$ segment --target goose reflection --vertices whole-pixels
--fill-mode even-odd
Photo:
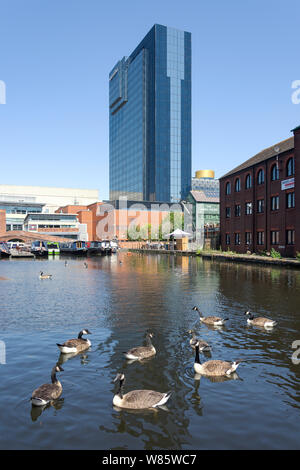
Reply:
[[[147,415],[151,416],[154,414],[156,414],[161,410],[165,412],[170,412],[170,409],[165,405],[161,405],[154,408],[135,409],[123,408],[113,405],[113,409],[119,413],[127,413],[135,415]]]
[[[228,328],[226,328],[226,325],[215,325],[205,324],[205,327],[212,331],[218,331],[223,332],[228,331]]]
[[[228,376],[209,376],[196,373],[195,374],[193,379],[199,383],[200,383],[201,378],[204,377],[209,380],[213,383],[222,383],[228,381],[235,380],[239,380],[243,381],[243,379],[235,372]]]
[[[203,416],[203,406],[201,403],[201,399],[202,399],[199,393],[200,381],[200,379],[201,375],[196,381],[196,374],[194,378],[195,380],[195,385],[194,390],[191,397],[192,398],[191,402],[194,410],[199,416]]]
[[[79,356],[81,360],[82,361],[80,361],[82,365],[87,364],[89,361],[89,355],[85,353],[75,352],[73,353],[67,353],[69,354],[61,353],[59,356],[58,361],[57,361],[59,365],[61,365],[65,363],[69,360],[75,357]]]
[[[144,365],[152,361],[152,357],[147,358],[141,359],[138,360],[139,364],[144,364]],[[124,364],[124,368],[126,368],[126,365],[129,365],[137,362],[137,360],[135,359],[126,359]]]
[[[52,407],[57,411],[62,409],[64,402],[64,398],[60,398],[47,404],[42,406],[36,407],[38,406],[32,406],[31,409],[31,418],[33,422],[37,421],[41,414],[46,410],[51,408]]]

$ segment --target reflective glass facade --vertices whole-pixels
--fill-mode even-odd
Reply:
[[[219,184],[219,180],[218,179],[210,178],[192,178],[192,190],[199,190],[203,191],[207,198],[219,198],[220,194]]]
[[[109,74],[110,151],[110,200],[114,200],[126,195],[130,200],[163,201],[177,202],[186,197],[191,187],[191,33],[155,24],[153,27],[130,56],[119,61]]]

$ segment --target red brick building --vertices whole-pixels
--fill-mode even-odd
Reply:
[[[293,130],[294,136],[262,151],[226,174],[220,180],[220,210],[221,246],[224,251],[230,250],[240,253],[269,251],[273,248],[283,256],[294,257],[300,248],[300,126]]]
[[[128,240],[128,231],[137,227],[144,229],[141,233],[148,239],[147,227],[151,224],[152,234],[154,236],[159,234],[159,227],[162,222],[170,217],[170,211],[173,206],[168,204],[150,203],[144,202],[139,204],[135,202],[136,205],[124,208],[116,208],[110,203],[97,202],[86,206],[69,205],[58,208],[55,213],[76,214],[79,222],[87,224],[88,240],[93,241],[109,239],[116,237],[120,240]],[[180,209],[178,205],[177,211]]]
[[[6,231],[6,211],[4,210],[0,210],[0,235],[5,233]]]

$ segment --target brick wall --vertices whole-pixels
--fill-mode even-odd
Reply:
[[[4,210],[0,210],[0,234],[4,234],[6,231],[6,211]]]
[[[58,208],[55,212],[56,213],[77,214],[80,210],[86,210],[87,208],[87,206],[81,205],[66,205],[68,206],[63,206]]]
[[[87,228],[88,238],[89,241],[93,241],[94,240],[93,235],[93,215],[91,211],[87,210],[80,210],[78,213],[78,219],[79,223],[84,224],[86,224]]]

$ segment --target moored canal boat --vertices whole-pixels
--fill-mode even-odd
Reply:
[[[61,242],[60,245],[60,251],[63,255],[63,253],[79,255],[86,255],[88,250],[87,249],[87,245],[85,241],[81,241],[77,240],[78,241],[66,242]]]
[[[115,240],[111,240],[110,243],[111,251],[112,253],[116,253],[119,247],[118,244],[119,243]]]
[[[91,242],[87,242],[87,247],[88,255],[95,255],[102,254],[101,242],[99,241],[89,241]]]
[[[111,255],[112,251],[112,249],[110,245],[110,241],[108,240],[103,240],[103,241],[99,243],[101,243],[101,254],[104,255]]]
[[[47,245],[48,255],[55,255],[60,254],[60,250],[59,243],[57,242],[46,242]]]
[[[32,253],[36,256],[41,257],[48,256],[48,249],[47,244],[45,241],[39,240],[35,240],[37,241],[33,241],[31,245],[31,253]]]
[[[0,242],[0,259],[1,257],[4,258],[8,258],[10,255],[10,251],[8,246],[6,242]]]

